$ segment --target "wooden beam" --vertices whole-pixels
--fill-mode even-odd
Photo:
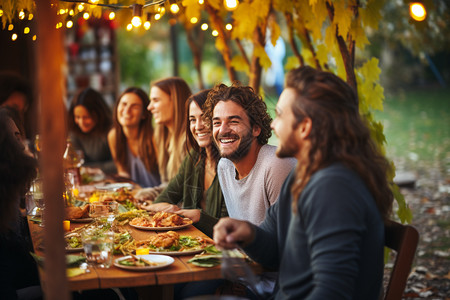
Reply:
[[[45,262],[44,283],[43,288],[46,300],[70,299],[66,274],[65,251],[65,244],[63,234],[64,202],[62,197],[63,193],[63,171],[62,158],[65,145],[66,128],[65,119],[66,110],[63,102],[64,88],[63,72],[64,63],[62,29],[56,30],[57,18],[56,9],[52,7],[51,0],[37,0],[37,7],[37,74],[36,80],[39,93],[38,99],[39,123],[39,132],[42,139],[41,174],[43,178],[45,203],[44,224]]]

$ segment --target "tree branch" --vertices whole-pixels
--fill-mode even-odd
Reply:
[[[293,51],[294,55],[299,59],[300,65],[300,66],[304,66],[305,65],[304,60],[298,49],[297,45],[295,41],[294,33],[293,24],[292,14],[288,13],[285,13],[285,17],[287,22],[287,26],[289,30],[289,42]]]

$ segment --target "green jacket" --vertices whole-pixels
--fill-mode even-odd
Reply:
[[[196,164],[200,154],[192,150],[184,160],[176,176],[172,179],[164,190],[156,199],[154,203],[159,203],[164,202],[180,206],[183,209],[201,209],[200,204],[204,194],[205,159],[203,158]],[[217,175],[216,174],[211,185],[206,192],[206,208],[201,214],[200,221],[194,224],[199,229],[212,238],[213,226],[217,223],[219,218],[224,217],[228,215]]]

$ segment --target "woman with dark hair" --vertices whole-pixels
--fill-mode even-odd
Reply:
[[[4,258],[0,260],[0,288],[2,299],[18,299],[17,290],[32,286],[39,286],[38,272],[34,261],[29,253],[32,249],[30,244],[25,235],[26,229],[25,221],[21,216],[19,206],[20,200],[26,193],[37,173],[37,163],[35,159],[24,152],[25,148],[21,142],[20,133],[18,128],[9,114],[4,108],[0,108],[0,256]]]
[[[155,211],[162,211],[175,212],[183,215],[193,220],[197,228],[209,236],[212,236],[213,226],[217,223],[218,219],[228,215],[216,173],[217,163],[220,157],[217,149],[212,141],[211,131],[206,127],[203,121],[203,112],[202,108],[207,98],[209,90],[204,90],[194,95],[190,96],[186,104],[186,109],[188,117],[186,124],[188,130],[186,130],[186,139],[189,141],[186,146],[189,153],[184,160],[177,174],[169,183],[167,187],[156,199],[152,205],[142,206],[142,208]]]
[[[83,151],[86,167],[99,168],[105,173],[109,174],[117,172],[108,144],[107,137],[112,125],[112,121],[111,110],[107,105],[102,95],[98,92],[91,88],[87,88],[78,92],[72,101],[69,110],[69,136],[75,149]]]
[[[151,187],[159,185],[161,182],[158,170],[152,123],[152,115],[147,112],[146,108],[149,104],[149,97],[142,89],[135,87],[129,87],[121,95],[115,105],[113,121],[113,128],[108,135],[108,142],[118,173],[120,176],[129,178],[142,187]]]

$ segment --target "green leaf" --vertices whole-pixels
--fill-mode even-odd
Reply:
[[[395,184],[391,184],[391,189],[398,204],[398,206],[397,215],[402,223],[411,223],[412,219],[412,213],[409,207],[406,203],[404,196],[401,193],[398,186]]]

